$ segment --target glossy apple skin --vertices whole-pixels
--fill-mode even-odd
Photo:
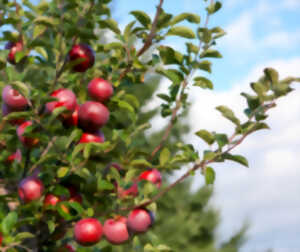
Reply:
[[[42,181],[36,177],[27,177],[20,182],[18,189],[18,193],[20,198],[24,203],[28,203],[34,200],[37,200],[41,198],[44,188]]]
[[[79,141],[79,143],[88,143],[92,142],[99,143],[103,143],[105,140],[104,134],[100,131],[96,133],[83,133]]]
[[[26,128],[27,127],[33,124],[32,123],[31,121],[27,121],[18,126],[17,130],[17,134],[19,138],[23,145],[29,148],[31,148],[38,144],[39,140],[40,139],[34,138],[32,138],[23,136],[23,134]]]
[[[57,101],[49,102],[46,105],[46,110],[51,113],[55,109],[63,106],[70,112],[70,116],[75,110],[77,106],[76,96],[75,95],[71,90],[67,89],[57,89],[59,90],[55,90],[51,95],[53,97],[58,99]]]
[[[7,58],[8,62],[14,65],[16,64],[15,58],[15,54],[18,52],[23,50],[23,43],[21,42],[9,42],[5,45],[5,49],[10,50],[10,51]]]
[[[22,154],[20,149],[17,149],[15,153],[14,153],[9,156],[8,157],[6,161],[9,163],[11,163],[15,161],[18,161],[16,162],[20,163],[22,159]]]
[[[129,230],[136,233],[141,233],[145,232],[150,228],[154,221],[153,216],[151,212],[144,209],[139,208],[131,211],[127,219],[127,225]]]
[[[116,245],[121,244],[125,242],[129,239],[129,233],[127,227],[127,219],[124,217],[120,217],[116,219],[107,219],[104,224],[103,228],[103,232],[107,240],[111,243]]]
[[[77,243],[83,246],[90,246],[94,245],[100,241],[103,232],[101,223],[96,219],[94,218],[86,218],[77,222],[74,228],[74,237]]]
[[[75,109],[71,115],[72,116],[65,117],[63,123],[65,127],[70,127],[79,125],[78,124],[78,116],[79,104],[78,106],[77,104]]]
[[[112,84],[106,80],[105,80],[101,78],[94,78],[93,80],[89,82],[88,87],[88,92],[90,96],[91,97],[95,100],[99,102],[106,102],[112,96],[114,91],[113,88]]]
[[[58,196],[51,194],[47,194],[45,197],[44,202],[44,206],[46,207],[52,205],[50,206],[54,206],[61,201],[61,198]]]
[[[1,105],[2,111],[2,115],[3,117],[8,115],[9,114],[13,112],[19,112],[18,110],[14,110],[7,105],[8,104],[2,103],[2,107]],[[13,125],[18,125],[22,124],[25,120],[24,118],[19,118],[15,119],[9,120],[9,124],[10,123]]]
[[[78,112],[78,124],[84,131],[89,132],[95,132],[99,130],[99,128],[100,128],[106,124],[109,118],[109,110],[102,104],[98,102],[91,101],[87,101],[87,102],[81,105]]]
[[[145,180],[149,181],[157,186],[157,188],[160,188],[162,180],[162,178],[160,172],[156,169],[150,169],[152,170],[148,170],[140,174],[139,179],[141,180]]]
[[[28,103],[27,99],[16,90],[11,87],[13,86],[7,85],[3,88],[2,93],[2,98],[5,104],[7,104],[12,110],[19,111],[25,110],[28,105]]]
[[[68,55],[70,61],[74,61],[80,59],[84,59],[82,60],[84,61],[80,62],[73,67],[73,71],[78,72],[84,72],[89,68],[93,66],[95,62],[95,54],[93,50],[89,45],[85,44],[75,44],[77,45],[73,45]]]

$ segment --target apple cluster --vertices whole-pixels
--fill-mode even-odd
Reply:
[[[65,127],[77,127],[83,130],[81,137],[77,144],[89,143],[91,142],[102,143],[106,140],[101,130],[109,119],[110,112],[105,105],[113,94],[114,90],[112,84],[108,81],[101,78],[94,78],[88,83],[87,90],[91,99],[80,105],[77,102],[76,96],[72,90],[64,88],[56,89],[49,95],[56,99],[45,104],[44,113],[51,114],[56,108],[65,108],[59,117]],[[119,216],[106,220],[103,226],[97,218],[85,218],[80,220],[75,224],[74,231],[74,237],[77,243],[83,246],[90,246],[99,242],[103,234],[110,243],[115,244],[121,244],[129,240],[132,235],[146,232],[152,225],[154,221],[153,213],[144,208],[136,208],[131,211],[127,217]],[[95,55],[91,47],[85,44],[77,44],[73,45],[67,56],[67,60],[72,66],[72,71],[81,73],[93,66],[95,62]],[[25,111],[30,108],[31,102],[9,84],[2,89],[2,114],[5,116],[13,112]],[[36,172],[30,176],[26,177],[19,183],[18,190],[18,194],[21,201],[25,204],[43,198],[44,186],[42,181],[38,178],[39,172]],[[128,196],[134,197],[138,195],[138,182],[144,180],[148,181],[160,188],[162,179],[160,172],[154,168],[143,172],[135,179],[130,187],[126,189],[114,182],[115,192],[118,198],[122,199]],[[63,211],[69,214],[69,209],[63,202],[76,202],[82,205],[83,199],[77,189],[71,186],[65,186],[69,192],[69,196],[59,196],[49,193],[45,195],[43,205],[46,210],[50,207],[56,206],[59,203]],[[27,121],[21,117],[10,121],[10,123],[17,126],[16,134],[24,147],[30,149],[39,144],[39,139],[24,135],[26,128],[33,125],[34,121]],[[15,43],[9,42],[5,48],[10,50],[7,59],[11,64],[16,64],[15,55],[18,52],[23,50],[23,42],[17,42]],[[10,163],[14,161],[20,162],[22,157],[21,150],[17,149],[15,153],[11,154],[6,160]],[[115,167],[120,173],[125,172],[118,163],[111,163],[107,167]],[[75,251],[71,245],[68,244],[61,248],[69,251]],[[59,239],[65,235],[66,231],[59,235]]]

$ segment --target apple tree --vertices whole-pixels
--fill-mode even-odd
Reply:
[[[215,162],[234,161],[248,167],[247,158],[230,152],[251,134],[269,127],[265,122],[268,111],[276,105],[276,100],[292,91],[291,84],[300,78],[280,79],[276,70],[270,68],[264,69],[262,78],[250,84],[254,93],[242,93],[248,103],[245,112],[248,119],[243,121],[227,106],[222,105],[216,108],[222,115],[233,123],[233,135],[201,129],[195,134],[208,144],[206,150],[197,150],[191,144],[171,138],[182,117],[189,107],[189,85],[212,89],[214,84],[203,73],[212,73],[212,58],[222,58],[221,53],[216,50],[217,40],[226,33],[221,27],[210,27],[209,20],[222,7],[221,2],[204,0],[206,15],[202,17],[193,13],[171,14],[164,10],[164,0],[159,0],[153,18],[143,11],[134,10],[130,13],[135,19],[122,30],[117,22],[110,15],[111,0],[64,0],[40,1],[36,6],[29,0],[16,1],[0,0],[1,47],[0,60],[1,115],[0,136],[0,233],[1,251],[111,251],[117,249],[116,245],[131,244],[136,251],[171,251],[163,244],[148,243],[144,246],[139,240],[139,236],[146,233],[155,223],[156,201],[189,176],[201,171],[207,184],[214,183],[215,173],[212,167]],[[166,93],[156,94],[161,100],[160,113],[168,122],[156,144],[152,144],[151,137],[146,131],[151,129],[151,123],[145,119],[142,94],[155,76],[167,78],[170,84]],[[173,183],[165,186],[161,175],[182,167],[189,167],[187,171]],[[165,39],[171,36],[179,37],[187,42],[185,50],[179,51],[169,46]],[[101,35],[104,28],[114,35],[112,40],[103,42]]]

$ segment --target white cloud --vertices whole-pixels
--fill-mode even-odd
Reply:
[[[300,101],[299,96],[300,88],[295,85],[296,89],[293,93],[289,94],[288,98],[283,98],[278,101],[277,107],[270,111],[270,117],[267,121],[272,130],[258,132],[248,138],[235,152],[247,157],[250,164],[249,170],[231,162],[224,164],[213,165],[217,173],[215,203],[220,207],[223,219],[220,231],[221,237],[228,237],[241,226],[248,217],[251,222],[250,239],[243,251],[262,251],[272,247],[281,251],[292,251],[298,248],[293,241],[298,239],[296,230],[299,229],[300,221],[299,217],[300,203],[298,193],[300,189],[300,164],[299,160],[300,152]],[[241,115],[244,105],[244,101],[239,95],[241,90],[248,90],[249,82],[257,80],[261,75],[263,69],[267,66],[273,67],[279,70],[281,77],[293,75],[299,75],[300,63],[300,57],[287,60],[278,60],[259,65],[252,70],[246,79],[238,83],[245,83],[240,86],[236,85],[230,90],[222,92],[214,92],[198,90],[192,90],[194,98],[191,114],[191,124],[194,132],[202,128],[212,129],[223,132],[231,132],[232,124],[221,117],[218,112],[214,110],[215,106],[223,104],[232,108],[237,114]],[[191,138],[201,151],[204,146],[199,139]],[[197,178],[195,184],[204,180]]]

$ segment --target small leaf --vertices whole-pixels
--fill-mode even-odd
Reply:
[[[211,64],[213,64],[209,61],[205,60],[204,61],[198,62],[193,65],[196,68],[198,68],[202,70],[206,71],[210,73],[212,72],[211,68]]]
[[[215,178],[215,171],[210,167],[206,167],[205,170],[205,177],[206,185],[214,184]]]
[[[118,24],[115,20],[111,19],[106,19],[108,20],[101,20],[100,19],[99,24],[101,28],[105,28],[109,29],[117,34],[120,34],[121,33],[119,27],[118,29]]]
[[[201,53],[200,58],[222,58],[222,55],[216,50],[210,49],[209,49],[205,50],[205,51]]]
[[[133,160],[130,164],[131,166],[138,167],[146,167],[148,168],[152,166],[153,165],[144,159],[139,159],[137,160]]]
[[[35,237],[32,233],[26,232],[22,232],[20,233],[19,233],[15,236],[15,240],[18,241],[22,241],[22,240]]]
[[[46,50],[44,49],[46,48],[40,47],[35,47],[35,51],[40,54],[46,59],[44,60],[48,60],[48,54]]]
[[[198,86],[205,89],[213,89],[213,83],[208,79],[204,77],[197,77],[193,80],[196,82],[192,85],[194,86]]]
[[[199,24],[200,22],[200,16],[196,14],[190,13],[183,13],[179,15],[178,15],[173,18],[172,19],[169,23],[170,26],[171,24],[171,26],[176,24],[184,20],[186,20],[191,23],[194,23]]]
[[[57,174],[58,178],[62,178],[66,176],[67,175],[69,171],[69,167],[62,167],[58,169]]]
[[[180,71],[173,69],[168,69],[166,70],[161,68],[157,68],[159,69],[156,69],[156,72],[166,77],[170,80],[175,84],[179,84],[184,80],[184,76],[183,75]]]
[[[165,148],[161,151],[159,161],[160,159],[160,165],[163,166],[165,165],[170,158],[171,153],[170,153],[169,149]]]
[[[27,98],[29,97],[30,91],[28,87],[25,83],[19,81],[15,81],[11,83],[11,86],[18,91],[24,96]]]
[[[108,190],[112,190],[116,187],[114,185],[106,180],[104,180],[100,178],[97,183],[97,188],[99,191]]]
[[[226,134],[215,134],[215,138],[219,146],[219,148],[221,148],[227,144],[228,144],[228,138]]]
[[[151,18],[147,15],[148,14],[142,11],[131,11],[130,14],[132,14],[144,27],[149,28],[151,23]]]
[[[191,53],[198,54],[199,50],[199,46],[194,45],[193,43],[187,42],[186,44],[188,52]]]
[[[203,140],[208,144],[210,145],[214,143],[215,139],[215,138],[211,133],[206,130],[201,130],[195,133],[195,134]]]
[[[233,161],[241,164],[247,167],[249,167],[249,166],[248,162],[246,158],[240,155],[232,155],[228,153],[224,154],[223,155],[223,156],[225,159]]]
[[[177,64],[181,65],[183,61],[183,56],[180,52],[176,51],[172,48],[167,46],[160,46],[158,49],[160,53],[160,56],[162,60],[165,65],[172,64]]]
[[[15,62],[18,63],[26,56],[26,53],[23,51],[19,51],[15,53]]]
[[[275,69],[271,68],[265,68],[264,71],[265,74],[270,81],[274,84],[278,82],[279,80],[279,75],[277,71]]]
[[[189,27],[179,26],[175,26],[177,27],[172,27],[167,33],[167,35],[172,36],[178,36],[190,39],[194,39],[196,36],[192,29],[188,28]]]
[[[216,13],[220,8],[221,10],[222,4],[222,3],[218,1],[217,2],[213,2],[205,9],[207,10],[209,14],[213,14]]]
[[[205,150],[204,153],[204,157],[203,158],[204,160],[208,160],[209,161],[214,159],[218,154],[212,151]]]
[[[37,17],[34,21],[34,23],[39,24],[41,24],[47,26],[54,26],[59,24],[58,20],[56,20],[53,18],[45,16],[41,16]]]
[[[5,235],[6,235],[10,234],[13,228],[17,223],[18,219],[18,214],[15,212],[11,212],[3,219],[2,224],[2,230]]]
[[[39,36],[41,35],[46,31],[47,27],[43,25],[35,25],[33,32],[33,38],[35,39]]]
[[[217,109],[217,110],[221,112],[223,116],[232,122],[236,125],[239,126],[240,124],[240,120],[236,117],[231,109],[226,106],[219,106],[215,108]]]

